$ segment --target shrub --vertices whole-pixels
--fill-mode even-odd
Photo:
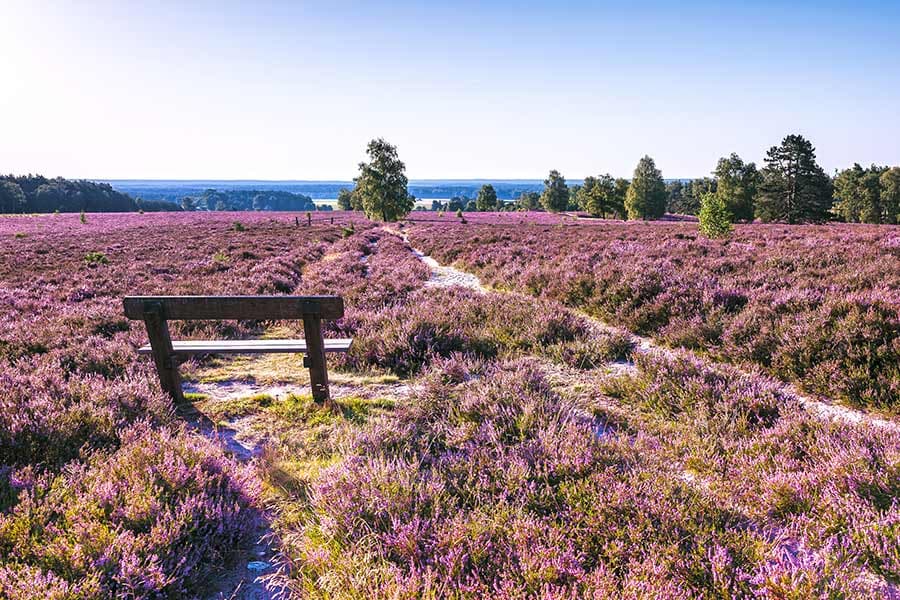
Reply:
[[[731,233],[733,228],[732,223],[732,217],[727,208],[724,201],[718,194],[711,192],[704,192],[701,197],[701,204],[699,214],[699,228],[701,233],[705,236],[712,239],[723,238],[728,237]]]
[[[105,265],[109,263],[108,257],[104,253],[96,251],[92,251],[85,254],[84,259],[85,264],[91,267],[95,267],[101,265]]]
[[[260,492],[247,471],[227,459],[214,443],[193,435],[137,425],[122,434],[123,447],[110,455],[94,454],[85,466],[72,468],[27,490],[11,512],[0,517],[0,596],[13,597],[30,587],[62,598],[67,590],[91,589],[90,597],[175,597],[200,591],[212,569],[226,561],[251,540],[250,535],[256,530],[258,517],[253,509]],[[6,560],[8,556],[29,566],[24,569]]]

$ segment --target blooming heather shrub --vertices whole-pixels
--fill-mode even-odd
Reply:
[[[641,374],[636,380],[639,384],[633,391],[632,399],[643,409],[667,419],[677,418],[681,415],[713,420],[732,432],[739,430],[749,433],[771,426],[777,419],[781,410],[792,402],[772,386],[765,385],[756,378],[745,376],[735,371],[712,369],[697,359],[686,356],[669,358],[653,355],[643,354],[636,357],[636,362]]]
[[[165,423],[171,419],[171,402],[159,391],[148,387],[146,378],[124,377],[107,383],[95,375],[75,375],[65,378],[56,361],[36,360],[19,362],[20,371],[6,370],[0,374],[0,464],[18,466],[33,465],[45,468],[58,468],[86,451],[119,447],[119,428],[139,419],[148,419],[156,423]]]
[[[343,461],[318,473],[302,496],[303,510],[281,524],[284,543],[280,574],[272,578],[297,593],[312,597],[482,597],[511,598],[552,597],[778,597],[786,591],[795,595],[810,590],[829,590],[852,598],[878,594],[884,587],[860,577],[861,567],[851,552],[829,546],[817,552],[795,549],[796,562],[785,562],[781,536],[727,507],[732,503],[683,482],[661,439],[612,431],[599,438],[593,424],[571,400],[554,394],[535,361],[481,363],[456,356],[435,361],[410,402],[361,429]],[[819,571],[801,567],[817,561]],[[800,571],[802,579],[791,584],[791,577]]]
[[[891,298],[886,291],[880,299],[869,294],[828,302],[817,312],[820,318],[793,322],[786,330],[788,343],[781,346],[772,358],[772,371],[787,379],[801,379],[811,389],[864,405],[892,408],[900,393],[900,319],[894,306],[885,299]]]
[[[642,334],[656,335],[671,345],[702,350],[722,359],[759,364],[780,378],[799,383],[802,387],[849,403],[898,410],[897,366],[900,362],[896,344],[900,311],[900,275],[894,250],[897,228],[856,225],[800,226],[743,225],[736,228],[731,241],[715,242],[696,238],[696,225],[683,223],[617,224],[606,222],[555,227],[526,223],[510,227],[484,216],[487,222],[464,228],[424,222],[409,229],[412,243],[437,259],[474,272],[491,285],[560,301]]]
[[[325,258],[313,264],[304,272],[303,289],[305,293],[339,294],[345,299],[350,320],[358,312],[379,310],[382,306],[401,303],[410,292],[421,287],[431,274],[428,267],[415,257],[407,246],[396,236],[380,231],[374,231],[355,235],[334,244]]]
[[[104,598],[135,597],[177,597],[196,590],[212,567],[229,558],[234,551],[249,540],[249,534],[255,530],[255,513],[251,508],[260,492],[242,468],[226,460],[217,446],[197,436],[139,424],[122,433],[122,447],[112,454],[96,453],[88,461],[20,493],[20,500],[9,513],[0,516],[0,592],[12,597],[29,589],[44,590],[33,581],[37,574],[49,592],[65,597],[65,590],[91,590],[87,596]]]
[[[707,366],[691,357],[639,356],[636,375],[614,379],[593,367],[630,349],[627,337],[605,334],[561,304],[576,306],[678,343],[793,373],[781,376],[836,389],[824,374],[858,369],[860,376],[841,383],[869,393],[891,380],[891,312],[898,289],[879,230],[822,227],[824,243],[795,228],[770,228],[765,236],[737,230],[733,242],[712,244],[691,238],[692,225],[664,225],[676,234],[659,240],[657,226],[583,226],[556,215],[553,226],[518,223],[520,217],[473,216],[470,225],[447,224],[447,251],[495,285],[516,289],[533,276],[537,298],[427,287],[428,270],[399,239],[357,219],[297,229],[290,216],[248,215],[246,232],[232,232],[229,215],[95,216],[85,225],[67,217],[0,221],[0,251],[15,243],[17,264],[0,260],[0,413],[0,597],[179,597],[199,595],[212,567],[224,565],[252,530],[259,491],[246,470],[224,459],[215,445],[174,427],[147,360],[134,360],[133,347],[146,341],[142,326],[122,320],[119,296],[128,293],[340,293],[347,301],[347,316],[328,329],[357,337],[345,367],[423,374],[391,411],[371,398],[344,399],[335,413],[300,398],[254,404],[290,431],[278,440],[298,452],[264,459],[285,468],[278,531],[284,544],[274,583],[284,583],[299,597],[810,597],[885,597],[898,575],[898,442],[892,430],[822,420],[762,377]],[[182,324],[172,328],[177,336],[243,335],[262,332],[262,323]],[[570,387],[543,360],[519,358],[526,353],[585,368]],[[108,255],[110,264],[91,269],[82,262],[91,249]],[[849,250],[872,247],[881,252],[873,263],[857,261]],[[343,238],[339,228],[350,223],[355,233]],[[580,243],[548,245],[573,236]]]
[[[610,337],[608,345],[599,339],[590,342],[587,321],[553,302],[533,301],[511,295],[485,296],[475,291],[461,288],[423,288],[408,295],[406,302],[385,307],[381,311],[358,312],[359,325],[355,332],[356,338],[344,364],[359,370],[372,367],[389,370],[402,376],[418,373],[433,357],[446,357],[458,352],[481,358],[490,358],[505,354],[527,353],[548,354],[566,362],[590,361],[586,367],[617,357],[626,345]],[[568,352],[559,348],[558,344],[581,340],[581,347]]]
[[[623,360],[630,357],[634,347],[634,343],[630,337],[624,333],[611,331],[599,331],[584,339],[580,339],[569,342],[559,342],[545,347],[542,352],[556,361],[580,369],[592,369],[606,365],[612,361]]]
[[[711,368],[692,358],[647,354],[637,356],[638,373],[611,387],[619,405],[633,409],[631,425],[662,440],[659,450],[703,480],[704,488],[723,505],[737,506],[761,526],[807,548],[802,553],[795,547],[790,551],[797,560],[785,564],[782,550],[768,560],[777,565],[777,577],[770,572],[768,562],[759,567],[756,580],[776,598],[790,583],[795,591],[786,597],[802,597],[805,589],[843,589],[853,597],[869,597],[854,586],[860,583],[845,573],[874,573],[892,583],[900,582],[896,568],[900,539],[893,535],[900,510],[900,442],[894,429],[828,420],[814,415],[762,377],[741,374],[729,368]],[[821,577],[824,572],[844,576],[850,588]],[[812,575],[803,565],[819,564],[821,568]]]

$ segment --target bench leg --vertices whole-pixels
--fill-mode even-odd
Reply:
[[[162,316],[158,311],[146,311],[144,319],[152,349],[152,355],[162,388],[176,403],[180,403],[184,400],[179,372],[166,320]]]
[[[307,354],[305,362],[309,370],[313,399],[319,403],[329,400],[329,386],[325,359],[324,344],[321,327],[321,320],[315,316],[305,316],[303,320],[305,336],[307,347]]]

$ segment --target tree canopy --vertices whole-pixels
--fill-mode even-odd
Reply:
[[[0,179],[0,213],[19,213],[24,211],[26,203],[26,198],[24,193],[20,186],[16,182]]]
[[[882,173],[880,180],[882,192],[882,201],[886,209],[888,215],[892,209],[894,216],[893,221],[886,221],[900,224],[900,167],[893,167]]]
[[[338,193],[337,202],[337,207],[342,210],[353,210],[354,199],[353,197],[354,195],[352,191],[346,188],[341,188]]]
[[[399,158],[396,147],[381,138],[368,142],[367,151],[370,161],[359,163],[359,176],[355,178],[356,188],[355,194],[359,197],[367,217],[371,219],[392,222],[404,217],[413,209],[415,201],[408,191],[408,180],[405,174],[405,165]]]
[[[580,208],[592,215],[606,217],[612,215],[625,217],[624,203],[628,185],[627,180],[617,180],[607,173],[598,177],[588,176],[578,192],[578,203]],[[619,181],[624,182],[623,186]]]
[[[482,212],[499,210],[497,194],[494,188],[491,184],[484,184],[479,191],[476,198],[476,209]]]
[[[732,222],[732,215],[728,209],[722,195],[711,192],[705,192],[701,197],[701,205],[699,213],[699,231],[705,236],[712,239],[728,237],[733,229]]]
[[[658,219],[665,214],[667,194],[664,182],[660,171],[651,157],[645,155],[637,165],[626,195],[625,206],[629,219]]]
[[[540,200],[542,196],[537,192],[522,192],[516,201],[515,206],[517,210],[530,211],[540,210],[541,206]]]
[[[540,199],[541,204],[548,212],[560,212],[567,209],[569,202],[569,193],[565,178],[556,170],[551,170],[548,177],[544,182],[544,189]]]
[[[780,146],[774,146],[767,152],[766,163],[761,172],[761,181],[756,201],[755,215],[765,222],[783,222],[790,223],[821,222],[827,220],[832,200],[832,189],[830,180],[816,161],[815,149],[810,142],[800,135],[790,135],[785,137]]]
[[[734,220],[743,221],[752,221],[754,217],[754,200],[757,193],[760,180],[760,175],[754,162],[746,163],[735,152],[728,157],[721,157],[714,172],[717,182],[717,194]]]
[[[834,195],[836,202],[832,211],[846,221],[877,224],[886,223],[890,224],[897,223],[900,215],[900,203],[894,190],[898,188],[892,180],[900,179],[900,168],[896,167],[891,169],[874,165],[863,169],[858,163],[850,168],[839,172],[834,179]]]
[[[309,196],[280,190],[249,190],[239,189],[225,190],[207,189],[202,194],[183,198],[181,204],[183,209],[189,211],[316,211],[317,207]]]
[[[63,212],[128,212],[138,210],[138,205],[131,196],[114,190],[109,184],[80,180],[69,180],[62,178],[49,179],[40,175],[29,175],[19,176],[0,176],[0,181],[4,182],[0,191],[0,212],[51,213],[56,211]],[[21,193],[25,199],[23,203]]]

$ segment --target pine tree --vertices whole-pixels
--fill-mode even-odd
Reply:
[[[799,135],[789,135],[782,141],[781,145],[770,148],[765,159],[766,165],[761,171],[762,179],[756,201],[755,213],[757,217],[766,222],[783,222],[790,223],[821,222],[827,220],[832,202],[831,181],[816,161],[815,151],[811,143]]]
[[[625,206],[629,219],[658,219],[665,214],[666,201],[667,197],[665,186],[660,170],[656,168],[654,161],[651,157],[645,156],[639,162],[634,172],[634,176],[628,189],[625,201]]]
[[[560,212],[567,209],[569,202],[569,196],[568,187],[564,178],[557,170],[551,170],[548,177],[544,182],[545,187],[540,199],[542,205],[548,212]]]
[[[498,201],[496,192],[491,184],[484,184],[479,191],[476,200],[476,207],[479,212],[493,211],[498,209]]]

